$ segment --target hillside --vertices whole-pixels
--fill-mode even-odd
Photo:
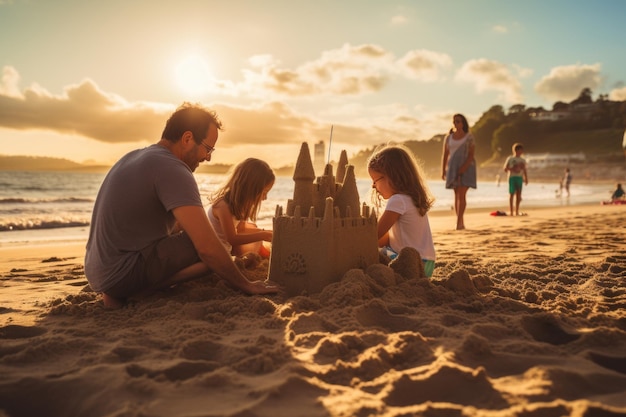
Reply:
[[[623,129],[600,129],[583,131],[564,131],[546,134],[534,138],[529,147],[523,139],[517,140],[525,144],[525,154],[539,154],[543,153],[570,154],[581,152],[586,155],[586,161],[582,163],[572,163],[578,171],[590,171],[585,176],[590,178],[594,175],[605,178],[613,178],[626,168],[626,159],[622,147]],[[438,135],[427,141],[410,141],[402,143],[414,153],[420,163],[425,174],[430,179],[438,179],[441,175],[441,159],[444,135]],[[481,142],[477,140],[476,158],[479,168],[478,173],[480,180],[493,180],[497,174],[502,174],[501,168],[507,156],[510,148],[495,153],[485,145],[485,141]],[[375,147],[365,149],[354,155],[349,157],[349,162],[356,166],[355,170],[358,176],[367,175],[366,166],[367,158],[371,155]],[[558,177],[565,167],[564,165],[533,171],[534,178],[549,179]]]
[[[0,170],[9,171],[67,171],[90,172],[107,172],[108,166],[84,165],[67,159],[48,157],[24,156],[16,156],[0,155]]]
[[[85,172],[107,172],[111,167],[107,165],[95,165],[83,164],[62,158],[27,156],[16,156],[0,155],[0,171],[62,171]],[[231,165],[223,164],[200,165],[197,172],[206,173],[223,173],[227,172]]]

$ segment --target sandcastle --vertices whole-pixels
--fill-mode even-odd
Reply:
[[[324,174],[316,179],[308,145],[305,141],[301,147],[293,177],[295,183],[293,199],[288,200],[285,214],[282,206],[278,205],[273,220],[273,231],[272,248],[268,273],[269,279],[283,286],[289,295],[318,293],[328,284],[339,281],[348,270],[355,268],[363,269],[379,261],[377,239],[377,221],[375,213],[364,203],[361,207],[353,166],[348,164],[346,152],[342,150],[335,177],[331,163],[325,166]],[[302,216],[304,209],[308,212],[307,216]]]

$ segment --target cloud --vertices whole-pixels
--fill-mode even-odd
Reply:
[[[596,89],[601,86],[603,80],[600,72],[601,67],[600,63],[591,65],[581,65],[581,64],[557,67],[554,68],[536,84],[534,88],[537,93],[547,99],[554,100],[570,101],[578,97],[581,91],[585,88]]]
[[[10,97],[20,97],[21,95],[19,87],[20,76],[16,69],[10,66],[5,66],[2,70],[2,76],[0,82],[0,95],[4,95]]]
[[[34,85],[26,89],[24,93],[0,94],[0,126],[19,130],[36,129],[55,131],[61,133],[77,134],[104,142],[113,143],[133,142],[152,139],[161,132],[154,131],[156,127],[162,128],[164,113],[151,106],[139,103],[131,105],[118,96],[102,92],[92,80],[85,80],[79,84],[66,87],[62,95],[54,96],[38,85]]]
[[[307,62],[295,68],[285,68],[280,61],[271,55],[257,55],[249,58],[250,67],[242,71],[245,81],[235,84],[229,81],[215,81],[216,92],[227,95],[236,96],[246,95],[252,97],[274,100],[282,98],[300,98],[320,96],[346,96],[355,97],[378,92],[384,89],[393,77],[399,75],[407,78],[424,82],[432,82],[442,80],[444,71],[452,65],[452,59],[447,54],[426,50],[414,50],[407,52],[401,59],[396,59],[392,53],[377,45],[369,44],[355,45],[345,44],[340,48],[325,51],[315,60]]]
[[[498,33],[503,33],[501,34],[508,33],[508,31],[509,31],[507,27],[503,25],[496,25],[492,27],[492,31]]]
[[[314,138],[327,138],[330,132],[331,122],[313,119],[298,112],[282,102],[273,102],[253,107],[239,107],[219,105],[215,107],[226,128],[223,134],[229,144],[282,144],[297,143]],[[357,112],[357,117],[352,118],[349,123],[333,122],[333,142],[362,147],[391,140],[399,141],[425,139],[420,133],[424,130],[424,121],[412,116],[409,110],[399,105],[376,106],[367,108],[357,104],[342,109],[347,113]],[[327,111],[336,115],[332,108]]]
[[[613,89],[609,94],[609,99],[615,101],[626,101],[626,87],[624,87],[617,89]]]
[[[485,59],[476,59],[465,62],[457,72],[455,77],[457,81],[466,82],[474,84],[475,88],[478,93],[482,93],[488,91],[496,91],[500,93],[500,99],[510,103],[519,103],[523,101],[521,84],[506,65],[498,62]],[[516,68],[518,72],[518,76],[522,76],[526,73]]]
[[[304,64],[294,69],[282,68],[280,62],[269,55],[264,55],[251,57],[249,61],[252,68],[243,70],[245,82],[237,87],[245,92],[262,91],[288,97],[299,97],[319,95],[348,95],[355,96],[380,91],[388,82],[392,64],[393,56],[379,46],[366,44],[355,46],[346,43],[342,48],[326,51],[316,60]]]
[[[243,106],[215,103],[211,107],[216,110],[224,125],[224,131],[219,135],[226,140],[220,142],[220,148],[228,152],[254,145],[263,145],[264,149],[285,146],[328,137],[331,124],[334,124],[334,141],[337,145],[358,148],[391,140],[398,141],[427,139],[432,135],[429,131],[433,126],[428,124],[427,116],[419,119],[416,115],[420,111],[397,104],[388,104],[380,106],[365,105],[359,101],[350,103],[338,101],[317,116],[325,120],[311,117],[278,100]],[[20,93],[18,86],[19,74],[12,68],[5,68],[0,99],[0,128],[20,130],[41,130],[79,136],[108,144],[155,143],[159,138],[166,120],[177,105],[166,103],[129,102],[122,97],[102,90],[94,81],[87,79],[77,84],[67,86],[60,95],[53,95],[41,86],[34,84]],[[388,54],[376,48],[361,48],[350,52],[364,57],[377,57],[387,59]],[[352,115],[348,122],[339,121],[341,112]],[[331,56],[326,58],[327,63],[333,61]],[[268,158],[277,156],[270,153]]]
[[[225,130],[223,135],[228,135],[229,141],[244,144],[277,144],[292,143],[302,137],[308,137],[327,136],[327,126],[297,113],[283,102],[270,102],[251,107],[219,105],[214,106],[224,124]]]
[[[5,68],[0,99],[0,127],[21,130],[46,130],[64,134],[75,134],[106,143],[125,143],[147,141],[152,143],[157,141],[166,120],[176,106],[166,104],[129,102],[114,94],[104,92],[91,80],[85,80],[78,84],[66,87],[63,94],[55,96],[38,85],[32,85],[21,94],[17,88],[18,72],[11,68]],[[328,136],[329,124],[302,115],[283,103],[277,101],[246,107],[239,107],[227,105],[213,105],[224,123],[225,130],[223,134],[230,138],[225,146],[235,146],[239,144],[280,144],[297,142],[305,138]],[[377,140],[377,130],[368,125],[350,126],[346,124],[339,127],[352,135],[344,137],[344,142],[359,144]]]
[[[391,24],[395,26],[400,26],[404,25],[408,23],[408,18],[402,15],[396,15],[391,18]]]
[[[442,79],[442,71],[452,66],[452,60],[449,55],[442,53],[421,49],[423,50],[413,50],[406,53],[397,63],[402,73],[409,78],[417,79],[426,82],[432,82]]]

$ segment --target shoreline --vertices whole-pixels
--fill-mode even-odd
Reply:
[[[17,249],[30,246],[37,247],[61,245],[85,245],[89,234],[89,226],[74,226],[51,228],[37,228],[0,231],[0,253],[8,249]],[[566,197],[543,200],[523,200],[520,208],[523,213],[529,214],[537,210],[550,209],[560,209],[564,210],[577,207],[604,207],[600,201],[592,201],[576,196],[570,198]],[[468,206],[466,210],[466,215],[481,213],[489,213],[500,210],[509,213],[508,195],[503,187],[503,197],[496,205],[492,202],[486,202],[476,205],[471,196],[472,190],[468,191]],[[454,217],[454,206],[433,206],[428,214],[429,218],[450,216]],[[272,228],[271,218],[269,219],[259,219],[258,224],[263,227]],[[450,197],[453,196],[453,191],[449,189]],[[607,191],[607,199],[611,195]]]
[[[34,261],[57,257],[66,260],[83,261],[89,228],[82,227],[62,228],[69,238],[65,239],[54,232],[59,229],[42,229],[45,233],[54,234],[54,239],[41,239],[12,242],[8,241],[0,242],[0,273],[9,271],[8,266],[18,268],[20,262],[30,263]],[[537,221],[544,221],[554,218],[617,212],[626,214],[626,205],[605,205],[589,203],[580,203],[559,206],[549,205],[533,206],[526,208],[522,205],[523,216],[490,216],[492,211],[505,209],[508,215],[508,208],[504,203],[500,208],[468,207],[465,214],[466,231],[479,231],[506,222],[517,224],[533,223]],[[433,235],[440,233],[453,231],[459,233],[466,232],[453,230],[455,225],[456,217],[452,209],[448,210],[430,210],[428,214]],[[37,230],[27,231],[35,235],[39,234]],[[0,232],[8,234],[17,233],[22,231]],[[434,235],[436,245],[438,241]]]
[[[8,194],[2,202],[0,212],[4,213],[0,225],[0,245],[17,245],[19,241],[28,243],[40,240],[60,240],[65,241],[75,239],[71,234],[76,232],[80,238],[86,239],[86,233],[91,217],[99,180],[88,176],[80,178],[89,192],[76,192],[71,185],[71,181],[66,181],[63,186],[62,197],[44,192],[27,193],[20,197]],[[614,189],[614,185],[607,182],[578,183],[573,186],[570,199],[557,197],[558,184],[536,182],[531,178],[530,184],[524,188],[522,210],[544,206],[563,206],[590,202],[597,203],[608,198]],[[473,189],[468,192],[468,207],[493,211],[506,209],[508,205],[508,187],[505,181],[494,181],[479,182],[477,189]],[[267,201],[264,202],[259,213],[258,222],[268,229],[272,226],[272,219],[277,205],[283,206],[293,194],[293,179],[286,177],[279,177]],[[428,181],[430,190],[435,199],[431,213],[450,212],[454,202],[454,194],[452,190],[446,190],[442,180]],[[219,180],[213,176],[200,174],[197,179],[202,195],[207,197]],[[361,178],[356,181],[361,201],[371,206],[371,180]],[[46,177],[37,176],[29,179],[36,185],[33,189],[44,189]]]

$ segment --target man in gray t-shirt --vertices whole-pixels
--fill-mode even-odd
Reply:
[[[197,106],[185,104],[173,113],[167,122],[160,141],[146,148],[133,151],[124,156],[113,166],[103,182],[95,202],[85,259],[85,273],[92,289],[103,294],[105,307],[120,307],[126,298],[146,290],[166,287],[172,284],[204,275],[212,270],[241,290],[249,294],[277,292],[277,288],[266,282],[258,281],[250,282],[239,270],[213,230],[203,208],[198,188],[193,173],[201,161],[210,160],[222,125],[215,113]]]

